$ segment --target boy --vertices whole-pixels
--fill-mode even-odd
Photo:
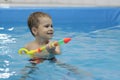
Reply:
[[[47,46],[46,50],[43,51],[39,53],[35,53],[35,56],[31,59],[29,60],[33,65],[31,68],[33,68],[33,69],[30,70],[29,73],[22,77],[24,78],[28,77],[28,74],[30,74],[32,72],[33,72],[34,67],[34,66],[35,65],[44,61],[45,60],[49,60],[55,62],[56,62],[57,65],[63,68],[67,68],[66,69],[73,72],[77,74],[81,73],[82,71],[71,65],[63,63],[59,61],[57,61],[57,58],[56,60],[55,55],[60,54],[60,47],[59,45],[55,47],[52,46],[49,40],[52,39],[54,32],[53,26],[52,25],[52,21],[51,17],[47,14],[42,12],[35,12],[31,14],[28,19],[28,26],[31,32],[35,39],[35,40],[25,45],[25,48],[29,50],[33,50],[45,45]],[[26,67],[27,69],[27,66]]]
[[[31,14],[28,19],[28,26],[31,32],[35,39],[35,40],[25,45],[25,48],[29,50],[33,50],[45,45],[47,46],[47,49],[39,53],[35,53],[35,56],[31,59],[29,61],[34,64],[37,64],[43,62],[45,60],[56,61],[55,55],[60,54],[60,47],[58,46],[55,47],[51,46],[50,42],[49,40],[53,37],[54,31],[52,24],[52,20],[50,16],[48,14],[41,12],[35,12]]]

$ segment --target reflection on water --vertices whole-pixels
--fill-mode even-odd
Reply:
[[[21,75],[22,75],[20,79],[18,80],[27,80],[27,78],[32,80],[34,80],[34,78],[32,79],[32,77],[30,75],[34,72],[36,72],[34,71],[39,69],[36,65],[32,64],[28,64],[30,65],[24,66],[26,67],[21,70]]]
[[[57,57],[60,62],[58,63],[53,64],[46,61],[44,63],[37,65],[38,66],[28,64],[28,60],[29,58],[25,56],[19,56],[17,52],[19,48],[23,47],[24,44],[32,40],[32,35],[29,34],[31,33],[26,33],[26,28],[18,27],[14,28],[13,26],[5,31],[9,31],[4,33],[0,32],[0,80],[49,80],[119,80],[120,78],[120,63],[119,65],[120,57],[120,41],[120,36],[119,38],[120,32],[120,26],[116,26],[110,28],[98,30],[87,33],[72,32],[67,32],[61,29],[56,29],[55,33],[54,40],[58,40],[67,37],[72,37],[72,41],[69,44],[61,46],[62,52],[62,54],[58,56]],[[1,28],[0,27],[0,31],[6,30],[3,28],[5,27]]]
[[[58,73],[62,72],[60,70],[58,70],[57,71],[55,70],[53,71],[51,70],[52,68],[56,68],[58,66],[59,68],[63,68],[64,70],[66,70],[65,74],[66,73],[66,75],[64,74],[64,77],[61,78],[62,80],[67,80],[70,79],[70,75],[76,75],[76,77],[78,77],[81,78],[82,80],[86,80],[87,79],[87,80],[92,80],[92,78],[93,77],[92,74],[88,73],[87,71],[85,71],[74,66],[69,64],[63,63],[62,62],[52,63],[51,62],[50,63],[47,63],[47,65],[46,66],[49,67],[50,70],[51,70],[51,73],[50,73],[51,75],[55,75],[56,78],[56,75],[55,74]],[[43,77],[43,78],[41,78],[41,80],[45,78],[42,76],[39,77],[39,78],[35,78],[36,77],[36,74],[42,75],[43,73],[41,72],[40,68],[37,65],[34,65],[34,64],[29,64],[25,66],[26,67],[22,69],[20,74],[21,74],[21,78],[19,80],[40,80],[40,77]],[[47,73],[47,75],[49,74],[49,71],[45,72],[45,75]],[[51,76],[50,75],[45,77],[46,77],[50,78]],[[50,66],[49,64],[51,64]],[[56,67],[54,65],[56,65]],[[50,68],[51,66],[52,68]],[[56,73],[54,74],[54,72]],[[61,74],[58,74],[61,75]],[[38,64],[38,65],[40,65]],[[41,64],[42,64],[42,63]],[[42,65],[41,65],[42,66]],[[67,72],[67,73],[66,73]],[[69,76],[69,77],[68,77]]]

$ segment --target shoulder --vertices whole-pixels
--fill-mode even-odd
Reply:
[[[29,50],[33,49],[32,48],[35,44],[35,42],[33,41],[28,43],[24,46],[24,47]]]

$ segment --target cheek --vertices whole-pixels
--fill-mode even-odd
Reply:
[[[45,28],[41,29],[42,34],[43,33],[45,33],[49,30]]]
[[[38,30],[38,33],[36,34],[43,35],[47,32],[43,30]]]
[[[48,29],[43,27],[39,27],[38,29],[38,33],[39,35],[43,35],[47,33]]]

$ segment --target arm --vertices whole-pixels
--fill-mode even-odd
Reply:
[[[61,54],[60,47],[61,46],[56,46],[55,51],[56,54]]]
[[[48,51],[48,52],[58,55],[56,54],[61,54],[60,49],[60,45],[55,46],[51,45],[51,43],[50,43],[48,44],[47,44],[46,48]],[[57,43],[57,41],[54,41],[54,43]]]

